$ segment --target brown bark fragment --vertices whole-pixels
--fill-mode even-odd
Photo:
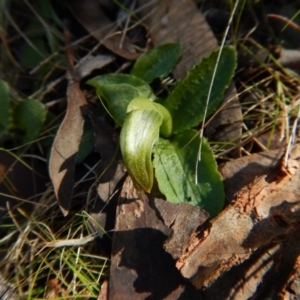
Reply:
[[[296,145],[289,158],[295,174],[291,175],[282,168],[281,161],[266,174],[256,179],[251,187],[246,188],[238,194],[236,201],[211,222],[210,227],[207,228],[207,235],[200,238],[196,247],[192,247],[178,259],[177,265],[183,276],[190,279],[197,288],[203,289],[207,288],[208,294],[211,286],[217,287],[216,282],[227,276],[231,269],[243,266],[242,272],[245,280],[254,269],[261,269],[261,280],[271,269],[278,268],[278,259],[264,265],[266,269],[262,270],[261,262],[255,262],[255,255],[267,258],[266,254],[275,253],[279,258],[283,251],[281,244],[288,241],[290,236],[299,230],[300,204],[300,196],[299,181],[300,177],[299,158],[300,146]],[[257,282],[253,278],[242,282],[243,288],[250,288],[250,282]],[[195,241],[191,240],[189,244],[193,245]],[[252,295],[259,292],[252,290]],[[247,266],[249,261],[253,262]]]
[[[171,237],[167,247],[175,257],[178,253],[178,249],[174,243],[187,243],[187,238],[190,233],[189,229],[186,232],[183,223],[184,218],[188,224],[187,228],[196,228],[198,224],[200,225],[207,219],[207,214],[196,208],[187,205],[175,204],[169,203],[161,199],[146,196],[136,191],[129,176],[123,186],[117,209],[116,223],[113,241],[109,289],[109,299],[134,299],[145,299],[148,297],[153,297],[150,299],[178,299],[180,295],[186,299],[194,299],[193,297],[199,298],[199,293],[185,281],[175,266],[175,261],[170,254],[164,251],[163,245],[167,238]],[[197,212],[191,214],[191,207]]]

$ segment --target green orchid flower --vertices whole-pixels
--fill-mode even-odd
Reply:
[[[152,151],[154,144],[159,140],[159,134],[165,137],[169,137],[172,133],[172,119],[168,110],[163,106],[157,103],[151,101],[143,97],[139,97],[132,100],[129,104],[120,136],[120,145],[125,165],[134,182],[137,187],[141,188],[147,192],[150,192],[153,185],[153,176]]]

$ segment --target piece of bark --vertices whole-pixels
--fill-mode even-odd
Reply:
[[[274,294],[275,294],[281,297],[281,299],[294,299],[300,295],[300,240],[299,231],[291,235],[287,242],[283,243],[281,247],[282,251],[280,254],[280,265],[276,267],[275,273],[276,277],[274,281]]]
[[[125,300],[146,299],[199,299],[199,293],[190,285],[183,278],[175,267],[175,260],[163,248],[163,244],[167,238],[171,235],[172,229],[165,225],[164,221],[171,226],[181,219],[180,214],[183,214],[187,221],[189,217],[187,210],[183,210],[181,205],[169,203],[163,200],[143,195],[136,191],[131,180],[128,176],[123,186],[117,209],[116,225],[113,240],[109,288],[109,299],[120,299]],[[202,222],[207,218],[207,214],[198,211],[200,215],[196,222]],[[183,227],[180,233],[189,235],[189,231],[185,232]]]
[[[209,216],[206,212],[197,207],[185,203],[177,204],[172,204],[165,201],[161,201],[160,199],[155,199],[155,205],[159,213],[162,217],[165,225],[172,229],[172,233],[169,237],[164,244],[164,247],[167,252],[171,254],[173,258],[177,259],[181,254],[188,246],[188,244],[190,237],[198,227],[208,220]]]
[[[203,293],[203,298],[206,299],[253,299],[261,283],[268,285],[266,278],[274,269],[275,264],[274,259],[279,252],[279,245],[274,245],[271,247],[266,248],[259,251],[255,251],[248,260],[236,266],[234,266],[227,272],[223,274],[212,284],[205,289]],[[270,290],[270,285],[266,288]]]
[[[227,272],[223,274],[211,285],[203,292],[203,299],[290,299],[294,299],[300,294],[299,283],[299,265],[300,239],[299,232],[291,232],[291,234],[253,252],[249,259],[238,265],[233,267]]]
[[[225,193],[227,200],[230,201],[234,200],[236,195],[243,187],[247,186],[253,182],[255,178],[257,178],[267,173],[270,168],[274,167],[282,156],[284,152],[283,148],[270,151],[255,153],[251,155],[242,157],[238,159],[224,163],[219,166],[219,171],[223,178]]]
[[[175,271],[173,259],[163,251],[162,243],[170,233],[170,229],[157,219],[154,211],[149,206],[148,199],[143,199],[134,188],[131,181],[128,176],[122,191],[117,209],[117,216],[113,244],[110,274],[109,295],[109,299],[144,299],[150,296],[157,297],[157,293],[161,293],[165,296],[168,295],[166,278],[168,278],[166,272],[171,271],[175,272],[174,278],[169,278],[172,291],[177,284],[180,277],[179,273]]]
[[[300,191],[299,186],[300,170],[299,166],[300,146],[296,145],[291,153],[288,167],[284,168],[280,161],[275,167],[271,168],[267,174],[258,178],[249,186],[244,188],[239,194],[234,204],[230,206],[211,222],[199,239],[196,235],[190,242],[191,247],[181,257],[177,262],[177,266],[184,277],[190,279],[197,288],[202,289],[211,285],[226,272],[230,270],[234,265],[240,265],[250,257],[250,259],[262,249],[266,249],[277,243],[287,240],[292,233],[299,231],[300,203]],[[195,243],[196,247],[192,247]],[[246,276],[246,269],[244,275]]]

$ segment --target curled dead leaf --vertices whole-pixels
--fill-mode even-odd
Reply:
[[[81,111],[81,108],[87,104],[85,97],[80,88],[79,83],[69,79],[67,94],[68,105],[66,114],[63,121],[60,126],[53,143],[51,150],[49,165],[49,172],[54,188],[55,194],[62,212],[66,216],[68,212],[72,197],[73,192],[74,180],[73,176],[74,174],[76,157],[79,147],[83,131],[84,121]]]

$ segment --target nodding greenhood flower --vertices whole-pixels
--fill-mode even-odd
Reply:
[[[120,146],[123,157],[123,159],[128,171],[137,187],[144,189],[146,192],[150,192],[153,184],[153,168],[151,156],[153,146],[158,141],[160,133],[163,137],[169,137],[172,133],[172,119],[168,110],[163,106],[157,103],[155,103],[143,97],[139,97],[132,100],[129,104],[120,136]]]

